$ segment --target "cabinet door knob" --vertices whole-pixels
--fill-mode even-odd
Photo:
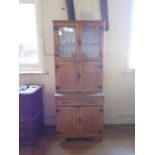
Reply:
[[[81,118],[79,118],[79,123],[81,123]]]
[[[78,46],[81,46],[81,42],[82,41],[78,40]]]
[[[81,74],[79,72],[76,77],[76,79],[80,79]]]

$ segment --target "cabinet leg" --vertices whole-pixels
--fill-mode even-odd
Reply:
[[[58,141],[61,142],[66,142],[67,141],[66,138],[58,138]]]
[[[99,137],[94,137],[94,141],[97,142],[101,142],[103,139],[103,137],[101,136]]]

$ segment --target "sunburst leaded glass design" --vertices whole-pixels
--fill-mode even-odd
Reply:
[[[76,56],[76,45],[75,28],[67,27],[60,27],[58,31],[59,39],[59,56],[63,58],[72,58]]]
[[[84,57],[91,58],[95,58],[99,57],[100,43],[99,44],[100,37],[99,39],[100,35],[100,28],[98,27],[85,27],[83,28],[82,45],[82,54]]]

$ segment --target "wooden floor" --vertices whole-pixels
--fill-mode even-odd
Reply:
[[[38,146],[28,146],[24,145],[20,146],[20,151],[19,155],[134,155],[135,153],[135,145],[134,132],[134,128],[132,127],[127,128],[123,128],[107,127],[104,132],[104,138],[102,142],[96,142],[90,139],[67,140],[69,141],[62,143],[56,141],[54,130],[51,128],[47,128],[44,132],[44,133],[41,137],[38,142]]]

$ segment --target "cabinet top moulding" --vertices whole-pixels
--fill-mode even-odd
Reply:
[[[77,21],[71,20],[54,20],[53,22],[55,26],[59,26],[59,25],[67,23],[65,24],[69,23],[67,24],[81,24],[86,25],[84,24],[88,25],[89,24],[93,26],[93,25],[96,26],[103,26],[104,28],[105,22],[106,21],[98,20],[93,20],[91,21],[87,20],[89,21],[85,20],[75,20]]]
[[[104,23],[106,21],[100,20],[53,20],[53,22],[67,22],[72,23],[70,22],[77,23],[91,23],[95,22],[98,23]]]

